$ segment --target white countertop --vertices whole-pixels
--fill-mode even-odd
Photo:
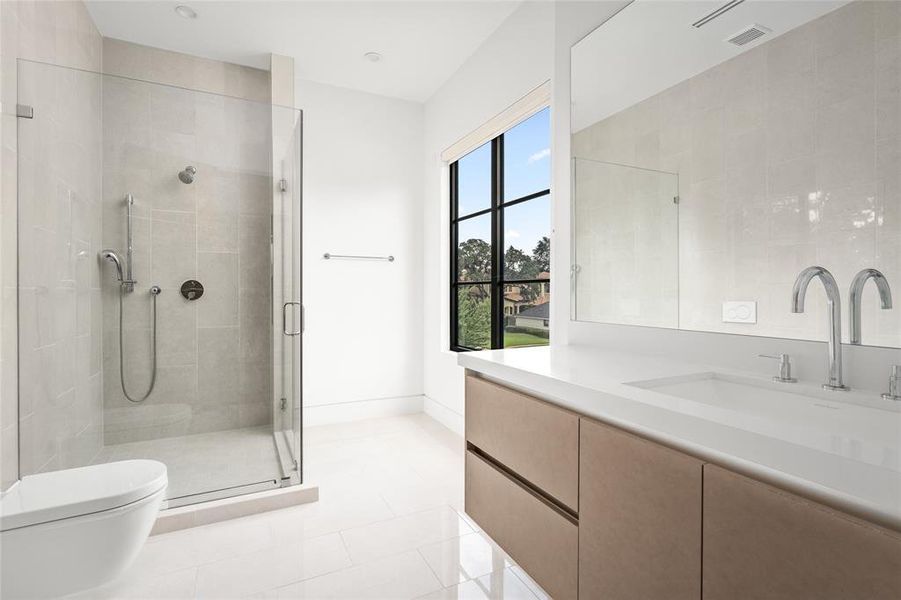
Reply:
[[[708,365],[693,364],[656,356],[620,353],[583,346],[555,346],[459,353],[457,364],[572,410],[622,428],[734,470],[901,531],[901,406],[872,394],[822,392],[817,381],[778,385],[758,376]],[[763,387],[774,387],[810,396],[809,401],[786,407],[784,419],[691,401],[626,383],[696,374],[713,373],[754,378]]]

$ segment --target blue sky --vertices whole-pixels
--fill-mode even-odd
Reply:
[[[509,201],[550,187],[550,160],[549,109],[544,109],[508,131],[504,139],[504,200]],[[490,207],[490,182],[491,144],[487,143],[460,159],[459,164],[458,196],[459,214],[464,215]],[[550,206],[549,197],[545,197],[508,208],[505,212],[505,247],[512,245],[530,253],[542,236],[549,236]],[[461,241],[475,237],[490,240],[490,217],[484,216],[460,223],[459,237]]]

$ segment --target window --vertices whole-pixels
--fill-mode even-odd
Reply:
[[[450,315],[451,349],[459,351],[525,346],[547,345],[549,336],[550,280],[550,136],[549,109],[545,108],[506,132],[467,154],[450,165],[451,233],[451,278]]]

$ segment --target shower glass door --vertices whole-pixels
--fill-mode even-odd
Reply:
[[[18,103],[33,108],[33,117],[18,119],[18,227],[20,406],[20,463],[22,475],[119,460],[145,458],[165,462],[169,475],[169,507],[300,483],[300,272],[301,132],[299,111],[251,100],[27,61],[18,61]]]
[[[274,433],[287,483],[299,483],[302,477],[300,436],[302,431],[301,390],[301,339],[304,323],[301,289],[301,143],[302,124],[301,113],[291,108],[273,106],[273,167],[274,179],[273,226],[273,312],[275,319],[273,342],[273,397]]]

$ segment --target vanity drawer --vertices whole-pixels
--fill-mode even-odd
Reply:
[[[471,375],[466,376],[465,440],[574,512],[578,510],[578,482],[579,418],[576,414],[529,396]]]
[[[573,521],[489,463],[472,452],[467,450],[465,472],[465,510],[487,534],[493,538],[531,577],[556,600],[577,599],[578,573],[578,527]]]

